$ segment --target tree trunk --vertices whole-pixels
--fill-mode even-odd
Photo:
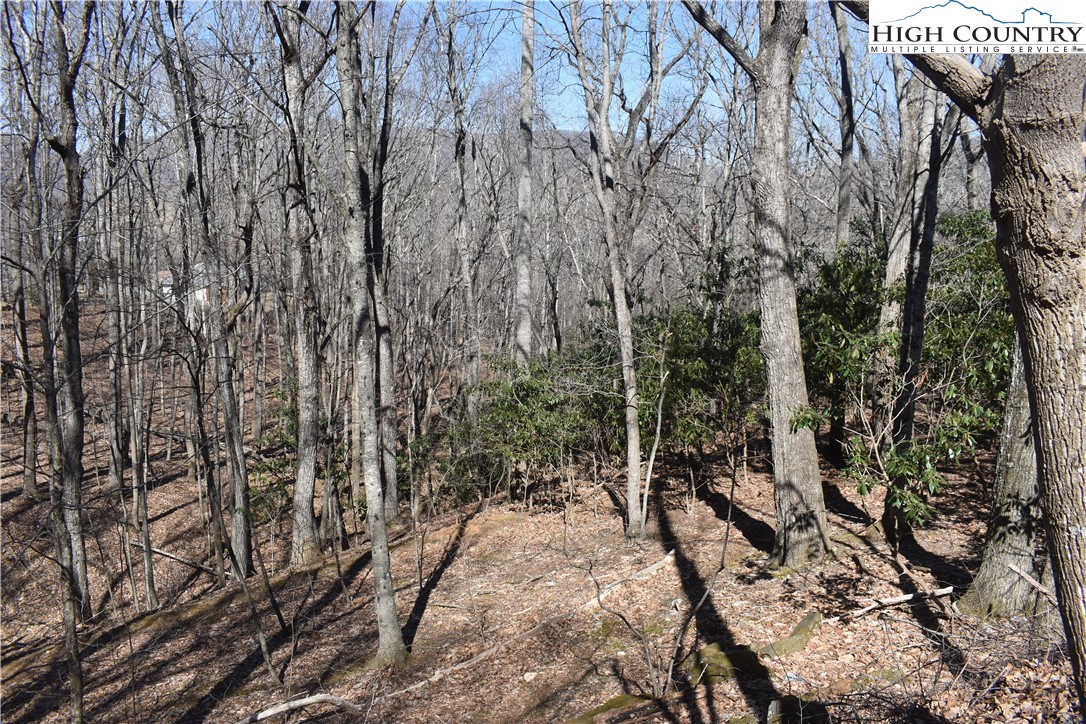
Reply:
[[[352,307],[352,338],[354,342],[354,416],[361,439],[355,441],[365,486],[378,626],[378,649],[375,660],[379,665],[400,664],[406,657],[406,648],[397,618],[393,583],[391,575],[381,458],[382,451],[379,438],[377,381],[378,371],[375,318],[368,280],[375,271],[369,267],[366,245],[365,207],[368,202],[364,181],[365,171],[361,150],[364,142],[360,117],[358,17],[352,4],[338,6],[336,56],[344,121],[345,234],[348,244]]]
[[[835,3],[830,1],[829,6],[836,27],[838,46],[838,61],[840,73],[841,99],[839,120],[840,142],[840,165],[838,181],[838,198],[837,202],[835,242],[839,248],[848,244],[850,233],[850,213],[854,167],[854,146],[856,129],[854,103],[851,80],[852,50],[846,13]]]
[[[205,147],[202,115],[197,99],[195,72],[189,54],[180,7],[168,3],[167,8],[174,34],[175,59],[166,36],[157,7],[152,14],[152,25],[163,59],[173,98],[176,126],[181,132],[182,141],[179,162],[184,207],[183,230],[193,234],[199,244],[197,258],[204,272],[208,298],[206,306],[213,335],[215,394],[223,413],[223,423],[232,506],[232,539],[230,544],[243,576],[251,575],[253,569],[249,528],[249,485],[243,447],[243,435],[234,380],[233,356],[229,339],[233,332],[233,323],[224,319],[219,254],[212,240],[211,218],[212,214],[208,175],[205,165]]]
[[[762,352],[766,361],[773,441],[774,496],[777,525],[773,557],[780,566],[795,567],[822,560],[828,550],[828,535],[814,433],[809,427],[795,428],[792,419],[808,405],[797,313],[793,263],[789,239],[788,199],[791,104],[797,48],[806,23],[804,4],[778,5],[771,26],[768,22],[771,11],[763,4],[762,44],[758,58],[762,76],[756,84],[756,127],[752,169],[753,202],[755,209],[755,249],[759,262]]]
[[[1007,55],[992,81],[992,92],[1003,102],[987,104],[984,142],[992,177],[992,211],[997,227],[997,252],[1011,287],[1016,324],[1022,338],[1034,433],[1038,447],[1045,526],[1080,704],[1086,709],[1086,533],[1086,362],[1086,240],[1083,225],[1083,202],[1086,186],[1082,141],[1084,122],[1082,91],[1086,70],[1086,55]]]
[[[762,353],[766,362],[773,442],[772,447],[777,528],[772,559],[777,566],[796,567],[823,560],[830,548],[814,433],[809,427],[796,427],[792,420],[809,405],[800,339],[790,234],[788,200],[791,102],[806,23],[806,6],[802,3],[760,2],[759,51],[754,58],[694,0],[683,0],[690,14],[722,45],[751,78],[755,89],[756,127],[751,176],[755,219],[754,240],[758,266]]]
[[[446,85],[452,103],[454,126],[454,157],[457,173],[458,192],[454,234],[460,265],[460,281],[465,307],[464,333],[467,358],[463,383],[466,388],[466,408],[469,424],[474,428],[478,421],[479,392],[477,387],[480,380],[481,350],[481,327],[475,283],[472,248],[468,238],[468,195],[466,163],[468,136],[466,125],[466,111],[467,89],[461,87],[459,77],[462,70],[459,55],[456,50],[456,11],[450,9],[447,26],[444,30],[446,57]]]
[[[1012,563],[1022,571],[1037,578],[1042,578],[1035,564],[1037,535],[1041,524],[1035,441],[1030,421],[1030,408],[1021,348],[1016,337],[1010,384],[1008,389],[994,483],[992,508],[990,513],[982,562],[967,592],[958,603],[961,610],[981,616],[1010,616],[1031,611],[1037,593],[1029,583],[1008,566]]]
[[[292,285],[290,313],[293,318],[293,328],[297,393],[297,463],[293,498],[291,562],[297,564],[313,560],[320,555],[319,535],[313,510],[316,476],[319,412],[319,383],[317,338],[319,313],[313,275],[312,242],[316,235],[307,188],[304,103],[309,83],[302,69],[300,41],[301,19],[310,5],[303,0],[296,0],[278,15],[272,14],[282,51],[282,68],[284,83],[286,121],[289,139],[287,166],[289,261]]]
[[[909,259],[905,282],[905,300],[900,330],[901,336],[895,386],[897,393],[893,403],[891,442],[896,451],[903,452],[912,444],[915,418],[916,382],[920,372],[926,323],[926,305],[938,209],[938,194],[941,175],[945,108],[940,99],[934,99],[935,92],[925,89],[924,95],[932,100],[930,114],[925,110],[921,131],[928,154],[927,172],[917,213],[911,225]],[[881,521],[885,537],[892,550],[897,551],[902,545],[914,542],[912,527],[903,507],[904,495],[924,495],[927,491],[910,489],[910,481],[896,479],[889,481]]]
[[[587,68],[588,63],[579,29],[583,21],[580,3],[570,4],[572,20],[570,30],[589,123],[591,154],[589,166],[594,194],[601,212],[612,302],[614,310],[624,396],[624,414],[626,437],[626,522],[625,533],[628,538],[639,537],[645,533],[645,522],[641,513],[641,459],[638,393],[634,352],[632,315],[628,298],[624,256],[615,216],[615,188],[617,167],[609,114],[613,98],[615,80],[612,73],[611,46],[611,25],[612,5],[610,0],[604,0],[601,27],[602,44],[598,92]]]
[[[531,252],[532,246],[532,178],[534,79],[534,0],[525,0],[522,12],[522,32],[520,83],[520,120],[519,135],[522,154],[517,187],[517,211],[514,245],[515,286],[514,291],[515,322],[514,341],[514,361],[523,368],[533,354],[533,336]]]

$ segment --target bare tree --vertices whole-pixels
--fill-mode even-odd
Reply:
[[[44,412],[51,457],[50,506],[56,558],[60,571],[72,722],[83,721],[83,675],[76,624],[90,618],[92,613],[82,515],[84,420],[83,359],[80,334],[79,251],[84,202],[84,169],[78,141],[79,125],[76,87],[90,38],[95,3],[85,2],[80,16],[72,23],[63,3],[51,2],[46,12],[37,13],[34,9],[5,6],[8,48],[14,58],[23,98],[35,113],[26,137],[27,187],[38,186],[38,147],[42,138],[62,163],[65,192],[61,210],[60,237],[56,242],[49,234],[39,234],[38,302],[43,344],[43,366]],[[47,66],[56,83],[55,118],[46,109],[45,79]],[[18,26],[30,51],[24,58],[14,27]],[[26,9],[32,13],[27,27]],[[52,43],[46,36],[51,29]]]
[[[517,185],[517,213],[513,244],[515,273],[514,300],[515,313],[514,358],[519,365],[525,365],[533,353],[534,329],[532,309],[532,218],[533,120],[535,89],[535,57],[534,53],[535,9],[534,0],[524,0],[521,21],[521,56],[519,89],[520,97],[520,111],[519,134],[521,161]]]
[[[692,116],[706,85],[697,85],[690,105],[667,130],[657,135],[657,114],[663,80],[688,53],[692,42],[685,43],[668,59],[663,55],[666,33],[660,29],[660,3],[651,1],[645,12],[645,46],[647,70],[636,100],[627,97],[630,72],[624,76],[623,65],[628,49],[629,16],[617,17],[613,2],[604,0],[601,8],[599,58],[591,58],[583,34],[587,22],[581,0],[568,3],[568,19],[564,13],[562,19],[568,42],[565,52],[578,73],[588,121],[589,157],[585,162],[602,223],[609,296],[612,303],[618,343],[623,394],[626,441],[626,537],[639,537],[645,534],[645,501],[649,492],[641,489],[640,399],[637,382],[631,288],[632,246],[635,232],[647,213],[648,181],[673,139]],[[618,132],[612,125],[612,113],[616,104],[625,115],[625,127]],[[624,182],[631,191],[621,206],[615,191]]]
[[[252,573],[252,557],[249,530],[249,482],[243,447],[243,434],[234,380],[233,357],[230,340],[244,303],[234,306],[229,315],[224,315],[222,303],[224,292],[217,269],[219,265],[213,235],[212,205],[207,167],[203,117],[198,103],[195,71],[189,53],[180,6],[168,1],[166,5],[173,31],[172,48],[167,38],[157,9],[152,15],[152,24],[157,38],[173,96],[176,126],[181,132],[179,162],[185,211],[182,228],[192,232],[199,243],[200,266],[206,271],[208,287],[208,307],[216,376],[215,390],[222,414],[233,505],[233,514],[230,547],[244,576]]]
[[[361,465],[367,499],[367,523],[370,537],[378,630],[378,649],[376,660],[380,665],[397,664],[405,659],[407,651],[397,618],[393,582],[391,576],[378,423],[376,325],[370,279],[375,273],[367,254],[365,214],[369,202],[364,182],[368,169],[360,151],[366,146],[360,110],[361,98],[359,26],[367,10],[359,13],[353,3],[342,3],[337,6],[338,29],[335,50],[344,128],[345,233],[349,247],[352,308],[351,334],[354,341],[354,405],[359,422]]]
[[[318,355],[318,337],[321,318],[317,303],[312,249],[318,230],[308,187],[305,103],[307,90],[316,80],[327,58],[307,71],[303,67],[303,50],[301,46],[302,21],[311,5],[307,0],[292,0],[277,7],[269,2],[266,6],[281,46],[284,96],[284,115],[288,139],[287,166],[289,257],[292,288],[291,310],[293,325],[298,418],[297,429],[297,468],[294,491],[291,561],[298,563],[308,561],[319,555],[320,546],[313,506],[316,478],[319,406]]]
[[[755,90],[756,121],[755,144],[752,160],[752,188],[755,217],[755,248],[758,259],[762,349],[767,368],[773,443],[773,462],[777,527],[773,558],[778,565],[794,567],[822,560],[830,549],[814,433],[809,427],[796,424],[795,418],[809,405],[800,340],[788,216],[789,138],[793,87],[806,26],[806,6],[802,3],[760,2],[759,49],[754,57],[696,1],[682,0],[694,19],[714,37],[751,79]]]

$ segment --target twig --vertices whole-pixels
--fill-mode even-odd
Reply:
[[[1058,602],[1054,594],[1033,577],[1013,563],[1009,562],[1006,565],[1014,572],[1020,576],[1028,583],[1045,596],[1054,606],[1058,606]]]
[[[328,704],[353,714],[363,714],[366,710],[362,707],[338,696],[327,694],[319,694],[292,701],[285,702],[249,716],[238,721],[237,724],[243,724],[261,721],[292,711],[316,704]]]

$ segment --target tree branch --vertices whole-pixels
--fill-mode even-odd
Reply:
[[[696,0],[682,0],[683,4],[696,22],[704,28],[734,59],[737,63],[750,77],[756,85],[760,78],[756,61],[734,38],[730,33],[705,11],[704,7]]]
[[[947,55],[905,54],[910,62],[927,77],[971,118],[984,126],[979,114],[986,102],[989,89],[991,85],[991,77],[982,72],[972,65],[964,55],[956,54]],[[858,19],[869,24],[869,9],[867,0],[842,0],[840,4]]]

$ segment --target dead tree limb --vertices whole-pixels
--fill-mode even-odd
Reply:
[[[1035,578],[1024,571],[1013,563],[1007,563],[1007,566],[1015,573],[1016,573],[1048,599],[1054,606],[1058,606],[1058,602],[1053,592],[1048,589]]]
[[[934,599],[950,595],[954,590],[952,585],[929,593],[922,592],[904,595],[883,599],[876,599],[874,603],[846,614],[845,616],[849,618],[857,618],[874,610],[903,603],[923,600]]]
[[[366,709],[341,697],[329,694],[318,694],[299,699],[282,703],[239,720],[236,724],[243,724],[261,721],[299,709],[318,704],[327,704],[353,714],[364,714]]]

